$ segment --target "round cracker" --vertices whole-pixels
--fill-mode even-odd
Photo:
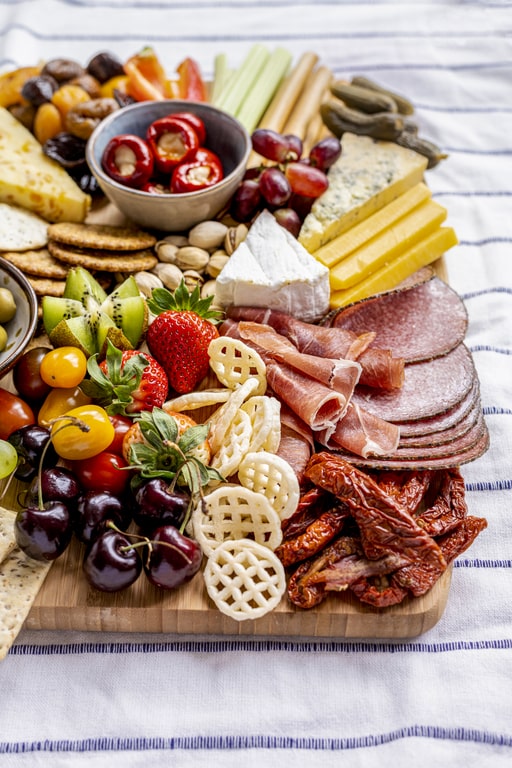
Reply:
[[[47,248],[43,248],[36,250],[29,250],[21,252],[17,252],[11,251],[2,253],[2,256],[13,264],[26,274],[38,277],[54,279],[65,279],[68,273],[68,267],[51,255]]]
[[[26,275],[27,279],[38,296],[44,296],[61,297],[64,295],[65,285],[65,280],[61,280],[41,277],[35,277],[30,275]]]
[[[22,208],[5,203],[0,203],[0,251],[22,251],[40,248],[46,246],[48,239],[48,223],[36,214]]]
[[[50,253],[57,259],[69,265],[79,265],[90,271],[97,270],[108,272],[134,272],[152,269],[158,262],[157,257],[148,249],[139,251],[121,252],[104,251],[67,246],[50,240],[48,246]]]
[[[104,250],[125,251],[137,251],[149,248],[156,244],[156,236],[137,228],[90,223],[58,222],[50,225],[48,229],[48,237],[71,246]]]

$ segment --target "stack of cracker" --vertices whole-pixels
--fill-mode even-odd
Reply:
[[[102,284],[108,284],[115,273],[133,273],[154,268],[158,261],[153,249],[156,242],[156,236],[137,228],[89,223],[62,222],[50,224],[33,213],[5,204],[0,204],[0,255],[18,267],[28,278],[38,296],[63,296],[66,277],[70,268],[79,265],[91,272]]]

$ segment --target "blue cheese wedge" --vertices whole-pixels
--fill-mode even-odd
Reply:
[[[314,322],[323,317],[328,310],[330,297],[329,270],[308,253],[292,235],[279,224],[271,213],[263,210],[252,225],[246,238],[236,249],[216,280],[215,303],[224,308],[232,306],[261,306],[285,312],[308,322]]]
[[[0,202],[18,206],[33,212],[49,222],[65,221],[74,222],[83,222],[91,205],[91,197],[84,193],[63,168],[55,161],[45,155],[40,144],[31,133],[4,108],[0,108]]]
[[[298,240],[309,252],[313,253],[334,238],[377,211],[421,181],[427,166],[427,159],[415,152],[391,142],[382,141],[345,132],[341,138],[342,150],[339,158],[329,171],[329,187],[314,203],[302,226]]]

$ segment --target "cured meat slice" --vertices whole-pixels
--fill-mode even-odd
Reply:
[[[363,457],[374,456],[385,456],[393,454],[398,449],[399,439],[399,430],[397,426],[365,411],[359,406],[351,402],[342,418],[337,424],[333,434],[325,433],[316,435],[318,441],[327,447],[334,448],[342,448]]]
[[[434,446],[449,443],[465,435],[476,423],[479,418],[481,411],[481,405],[478,401],[465,417],[451,427],[435,432],[429,432],[428,434],[403,437],[400,429],[400,437],[399,448],[408,448]]]
[[[471,354],[464,344],[459,344],[455,349],[443,356],[433,360],[405,365],[404,385],[399,389],[391,391],[379,390],[358,386],[353,397],[353,401],[371,413],[387,421],[396,422],[411,421],[417,419],[422,419],[444,413],[462,401],[470,391],[476,378],[476,372]]]
[[[348,404],[343,396],[321,383],[285,364],[279,364],[271,360],[267,365],[267,380],[268,384],[279,399],[288,405],[312,430],[333,429],[345,411]]]
[[[404,358],[406,362],[422,361],[446,354],[464,340],[468,322],[467,310],[460,296],[442,280],[434,276],[431,280],[406,290],[383,294],[369,298],[338,311],[330,319],[331,326],[361,334],[369,330],[377,333],[374,342],[376,347],[390,349],[395,356]]]
[[[288,462],[294,471],[298,479],[300,484],[302,483],[305,469],[311,455],[311,448],[307,440],[299,433],[284,423],[281,423],[281,431],[280,442],[276,454]]]
[[[457,404],[453,408],[449,409],[445,412],[432,417],[406,422],[397,422],[400,429],[401,438],[420,436],[443,431],[449,429],[459,423],[462,419],[466,418],[476,405],[480,403],[479,396],[479,383],[476,377],[474,383],[467,395]]]
[[[360,531],[362,544],[365,556],[370,560],[377,559],[391,553],[398,554],[408,558],[412,562],[420,560],[430,563],[432,568],[445,569],[446,563],[438,545],[416,522],[412,516],[390,496],[386,494],[370,476],[360,471],[339,457],[325,452],[312,455],[306,471],[306,477],[314,484],[332,493],[349,507]]]
[[[233,307],[228,310],[228,320],[244,320],[268,325],[291,341],[300,352],[320,357],[358,361],[362,367],[360,382],[370,387],[391,389],[402,385],[404,364],[403,358],[394,357],[390,350],[370,347],[375,335],[372,331],[360,335],[338,328],[330,328],[301,321],[285,313],[269,309],[253,307]],[[233,333],[233,327],[228,324],[225,331],[223,323],[219,333],[229,335]]]
[[[245,321],[239,321],[238,330],[241,339],[250,345],[255,345],[259,352],[264,351],[265,357],[287,364],[321,382],[343,395],[348,404],[360,377],[361,371],[361,365],[354,361],[339,359],[319,358],[315,356],[299,352],[292,342],[277,332],[270,326],[263,324]]]

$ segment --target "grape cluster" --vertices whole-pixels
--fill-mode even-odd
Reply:
[[[292,134],[282,134],[272,130],[262,128],[254,131],[251,138],[253,150],[265,159],[261,165],[248,169],[232,200],[231,214],[237,222],[250,222],[264,207],[273,212],[278,222],[296,236],[315,199],[327,189],[329,183],[327,175],[328,170],[341,154],[341,143],[335,136],[329,136],[319,141],[312,147],[307,156],[303,156],[303,142],[299,137]]]

